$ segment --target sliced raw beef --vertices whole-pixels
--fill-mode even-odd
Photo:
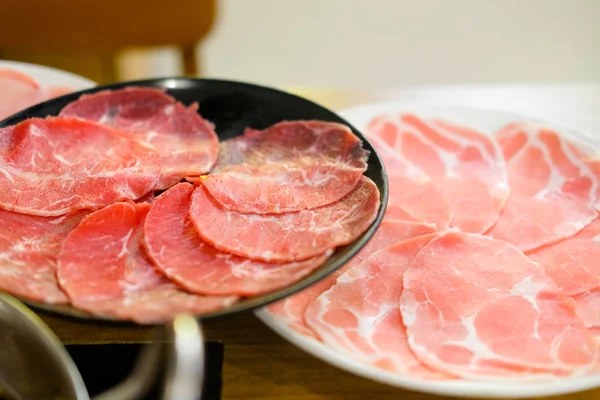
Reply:
[[[491,139],[480,133],[467,127],[451,124],[437,119],[424,119],[412,114],[397,113],[378,116],[369,123],[365,131],[367,137],[378,137],[397,151],[400,156],[411,169],[419,170],[431,179],[440,191],[445,193],[450,203],[452,214],[451,226],[457,227],[466,232],[483,233],[497,221],[509,193],[502,156]]]
[[[361,235],[374,221],[380,206],[380,194],[376,185],[368,178],[363,176],[354,190],[338,202],[324,207],[292,213],[264,215],[254,214],[243,214],[224,210],[211,196],[203,185],[198,186],[193,193],[189,215],[201,238],[220,250],[252,259],[269,262],[286,262],[306,260],[326,252],[334,247],[348,244]]]
[[[539,249],[527,255],[530,259],[538,263],[550,276],[564,292],[568,296],[572,297],[577,304],[578,311],[587,326],[600,328],[600,219],[597,218],[576,235],[554,244]]]
[[[291,121],[276,124],[263,131],[247,129],[242,136],[222,142],[217,163],[204,183],[207,189],[222,207],[230,211],[261,214],[291,212],[325,206],[340,200],[354,189],[367,167],[368,152],[363,149],[361,140],[345,125],[320,121]]]
[[[349,269],[359,264],[376,251],[385,248],[413,237],[429,234],[435,232],[435,227],[431,225],[417,222],[394,221],[389,219],[385,219],[367,244],[347,263],[342,267],[320,281],[296,294],[267,306],[268,311],[279,316],[279,320],[284,322],[293,329],[305,335],[317,338],[316,334],[307,326],[304,320],[304,316],[307,308],[319,295],[334,285],[338,277]]]
[[[111,91],[107,90],[82,96],[76,101],[66,106],[59,115],[65,117],[76,117],[101,123],[129,133],[153,146],[160,155],[160,163],[162,168],[161,177],[155,189],[165,189],[180,181],[185,175],[198,176],[207,173],[216,161],[219,147],[213,125],[202,118],[198,113],[198,103],[186,107],[160,89],[133,87],[128,87],[123,89]]]
[[[593,206],[597,199],[596,192],[599,187],[599,181],[587,164],[583,160],[583,155],[574,149],[569,142],[555,131],[537,123],[513,123],[496,133],[496,137],[506,160],[511,194],[498,222],[488,233],[492,237],[515,244],[523,251],[529,251],[573,235],[594,219],[598,215]]]
[[[560,374],[583,373],[596,361],[597,345],[576,313],[574,302],[563,294],[544,270],[530,260],[513,245],[481,235],[463,233],[452,228],[440,234],[423,247],[409,265],[404,276],[404,289],[401,300],[401,313],[406,326],[411,349],[422,362],[435,369],[467,378],[504,377],[520,373],[546,372]]]
[[[440,230],[448,227],[452,216],[451,205],[445,193],[439,189],[434,181],[419,170],[412,167],[401,158],[399,154],[380,138],[372,135],[369,140],[383,161],[388,177],[389,190],[388,205],[386,209],[386,217],[398,220],[417,221],[432,223]]]
[[[348,270],[338,278],[337,283],[321,295],[308,307],[305,317],[307,325],[313,329],[325,343],[354,357],[377,367],[408,375],[426,379],[444,379],[446,376],[423,365],[414,355],[409,346],[399,307],[403,286],[403,275],[409,263],[417,253],[436,234],[429,234],[404,241],[391,247],[375,252],[363,262]]]
[[[146,220],[144,242],[148,253],[162,273],[189,291],[205,294],[222,295],[254,295],[276,290],[296,282],[323,264],[330,255],[331,251],[302,262],[294,262],[286,264],[273,264],[250,260],[217,250],[202,240],[198,235],[188,216],[193,188],[191,184],[180,183],[158,196]]]
[[[134,200],[149,192],[154,186],[159,176],[160,168],[157,152],[148,145],[126,138],[116,130],[87,121],[49,117],[45,119],[33,118],[0,130],[0,207],[7,210],[42,216],[57,216],[79,209],[95,209],[121,200]]]
[[[0,121],[22,110],[42,101],[46,100],[44,91],[42,89],[34,79],[20,72],[7,69],[0,69]]]
[[[68,302],[67,298],[58,285],[56,278],[56,266],[58,254],[63,243],[68,234],[85,216],[87,212],[80,212],[58,217],[39,217],[0,210],[0,289],[21,298],[48,304],[63,304]]]
[[[179,313],[198,314],[213,311],[231,304],[236,300],[236,296],[202,296],[186,293],[155,271],[150,261],[141,250],[141,242],[144,220],[151,206],[147,204],[121,203],[113,204],[91,214],[74,229],[68,236],[59,255],[57,276],[60,284],[74,306],[97,315],[122,319],[130,319],[140,323],[154,323],[169,320]]]
[[[152,204],[154,201],[156,197],[155,193],[156,192],[152,191],[141,197],[134,202],[139,203],[143,203]]]

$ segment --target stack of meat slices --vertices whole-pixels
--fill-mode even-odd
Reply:
[[[401,112],[378,115],[365,127],[365,133],[383,159],[389,176],[390,200],[381,227],[360,254],[332,276],[288,298],[268,306],[266,311],[290,328],[377,369],[425,380],[457,380],[516,379],[528,382],[597,373],[600,324],[600,220],[596,208],[600,193],[600,163],[550,127],[531,123],[514,123],[487,135],[455,123]]]
[[[250,128],[240,136],[219,144],[214,126],[199,115],[197,103],[187,107],[160,90],[131,87],[85,95],[65,107],[57,117],[34,118],[0,130],[0,289],[32,301],[68,305],[93,315],[146,323],[162,322],[181,312],[200,314],[223,308],[243,298],[276,290],[298,281],[323,264],[337,247],[352,242],[372,224],[380,208],[380,194],[375,184],[364,175],[368,155],[361,142],[346,126],[320,121],[281,122],[260,132]]]

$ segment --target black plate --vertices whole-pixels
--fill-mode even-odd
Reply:
[[[196,317],[203,319],[214,318],[257,308],[291,295],[315,283],[342,266],[354,256],[370,239],[380,224],[387,204],[388,190],[387,176],[381,160],[371,145],[357,129],[333,112],[306,99],[281,91],[265,87],[240,82],[205,79],[181,78],[161,78],[156,79],[116,83],[72,93],[38,104],[20,112],[0,122],[1,127],[15,124],[32,117],[42,117],[58,115],[61,109],[82,95],[108,89],[119,89],[128,86],[140,86],[166,89],[167,93],[187,105],[198,101],[200,114],[215,124],[215,130],[221,140],[241,135],[246,127],[262,129],[284,120],[300,120],[313,119],[341,123],[350,127],[355,135],[363,141],[365,147],[370,153],[366,175],[376,183],[381,195],[381,207],[375,221],[364,234],[348,245],[338,247],[332,256],[319,268],[301,280],[285,288],[262,295],[244,299],[228,307]],[[71,316],[95,319],[105,319],[90,315],[66,306],[54,306],[21,300],[36,308]]]

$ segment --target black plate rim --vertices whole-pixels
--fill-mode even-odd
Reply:
[[[377,185],[380,192],[380,208],[375,219],[367,230],[358,238],[347,246],[351,247],[345,255],[335,262],[325,267],[321,266],[313,272],[289,286],[264,294],[243,299],[229,306],[201,315],[192,315],[198,320],[204,321],[222,318],[243,312],[253,311],[290,296],[316,283],[340,268],[359,252],[372,237],[381,223],[388,204],[389,189],[387,172],[380,156],[365,136],[349,122],[334,111],[306,98],[276,88],[242,81],[208,78],[199,78],[175,76],[117,82],[104,85],[100,85],[66,94],[31,106],[0,121],[0,128],[15,124],[31,117],[31,114],[39,114],[38,110],[49,104],[66,100],[74,101],[83,95],[94,93],[104,90],[120,89],[128,86],[163,87],[168,91],[170,83],[183,83],[189,86],[196,86],[200,83],[207,83],[237,86],[243,86],[247,88],[272,92],[276,94],[293,98],[319,108],[329,113],[351,129],[363,142],[381,168],[382,186]],[[70,306],[45,304],[13,296],[27,305],[42,311],[81,321],[94,322],[105,322],[121,325],[157,325],[155,324],[143,324],[130,321],[93,315],[74,308]]]

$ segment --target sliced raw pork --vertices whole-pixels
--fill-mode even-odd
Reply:
[[[313,329],[325,343],[371,365],[399,373],[426,379],[444,379],[446,376],[423,365],[414,355],[409,346],[399,307],[403,286],[403,275],[409,263],[418,252],[436,234],[430,234],[410,239],[371,254],[366,260],[345,272],[330,289],[322,294],[308,307],[305,317],[307,325]]]
[[[500,218],[496,224],[488,233],[492,237],[515,244],[523,251],[529,251],[573,235],[596,218],[598,214],[594,208],[597,198],[596,192],[599,187],[599,182],[589,165],[584,162],[584,155],[573,147],[566,139],[557,132],[546,126],[536,123],[513,123],[496,133],[496,137],[506,160],[511,193]]]
[[[22,110],[42,101],[46,100],[45,94],[44,90],[40,87],[36,81],[27,75],[20,72],[8,69],[0,69],[0,121]]]
[[[0,130],[0,208],[40,216],[57,216],[79,209],[96,209],[117,201],[137,199],[150,191],[154,186],[159,176],[160,170],[158,155],[152,147],[126,137],[111,128],[82,120],[49,117],[45,119],[34,118]]]
[[[223,208],[230,211],[259,214],[292,212],[325,206],[340,200],[355,188],[367,167],[368,152],[363,149],[361,140],[353,134],[349,128],[341,124],[318,121],[289,121],[276,124],[262,131],[247,128],[242,136],[222,142],[220,148],[219,159],[204,184],[209,192]]]
[[[47,89],[47,98],[50,99],[68,94],[74,91],[74,89],[68,86],[52,86]]]
[[[435,182],[421,171],[413,167],[402,158],[399,153],[392,148],[380,138],[375,135],[368,139],[382,160],[388,176],[389,191],[388,204],[385,217],[400,220],[425,222],[434,224],[439,230],[444,229],[449,225],[452,215],[451,205],[445,193],[438,188]]]
[[[64,108],[59,115],[63,117],[76,117],[101,123],[129,133],[153,146],[160,155],[161,177],[155,189],[165,189],[182,180],[186,175],[199,176],[208,172],[217,160],[219,146],[213,125],[202,118],[198,113],[198,103],[187,107],[159,89],[135,87],[129,87],[113,91],[107,90],[82,96]]]
[[[150,261],[142,251],[141,244],[144,220],[151,206],[147,204],[136,204],[119,202],[92,213],[69,234],[62,248],[58,261],[58,277],[59,283],[75,307],[97,315],[122,319],[130,319],[140,323],[155,323],[169,320],[179,313],[198,314],[213,311],[231,304],[238,299],[234,296],[202,296],[186,293],[155,271]]]
[[[69,232],[80,222],[87,213],[83,212],[76,212],[68,215],[57,217],[39,217],[0,210],[0,289],[24,299],[51,304],[63,304],[68,302],[67,298],[58,285],[56,278],[56,268],[57,258],[62,245]]]
[[[502,156],[491,139],[470,128],[434,119],[424,119],[412,114],[391,113],[381,115],[373,119],[366,127],[365,133],[369,138],[378,137],[394,149],[409,167],[409,171],[418,171],[430,178],[438,189],[445,193],[450,204],[452,215],[451,226],[457,227],[466,232],[483,233],[497,221],[509,193]]]
[[[339,276],[349,269],[359,264],[376,251],[385,248],[413,237],[429,234],[435,232],[435,227],[429,224],[414,222],[396,221],[389,219],[384,219],[370,241],[347,263],[320,281],[296,294],[289,296],[282,300],[267,306],[268,311],[280,317],[278,321],[283,321],[293,329],[307,336],[317,338],[316,334],[305,323],[304,316],[307,308],[319,295],[333,286]]]
[[[451,229],[441,233],[422,248],[409,265],[404,275],[404,289],[400,303],[402,318],[407,328],[410,347],[421,361],[432,368],[466,378],[505,377],[524,373],[545,372],[555,374],[572,374],[585,373],[596,361],[597,345],[576,313],[574,302],[565,296],[543,269],[531,261],[513,245],[492,238]]]
[[[600,219],[596,218],[594,221],[574,236],[554,244],[539,249],[528,254],[529,258],[540,265],[566,294],[575,300],[579,314],[589,328],[600,328]]]
[[[198,235],[188,216],[193,188],[190,183],[180,183],[158,196],[150,211],[146,220],[144,242],[148,253],[162,273],[189,291],[206,294],[221,295],[254,295],[272,291],[296,282],[323,264],[332,251],[327,252],[305,261],[282,264],[274,264],[255,261],[219,251],[202,240]]]
[[[380,194],[378,188],[369,178],[362,176],[356,188],[344,198],[333,204],[319,208],[291,213],[264,215],[254,214],[245,214],[228,211],[220,207],[203,185],[198,186],[192,195],[192,203],[190,209],[190,217],[201,238],[220,250],[244,257],[267,262],[286,262],[306,260],[326,252],[334,247],[348,244],[361,235],[374,221],[380,206]]]

